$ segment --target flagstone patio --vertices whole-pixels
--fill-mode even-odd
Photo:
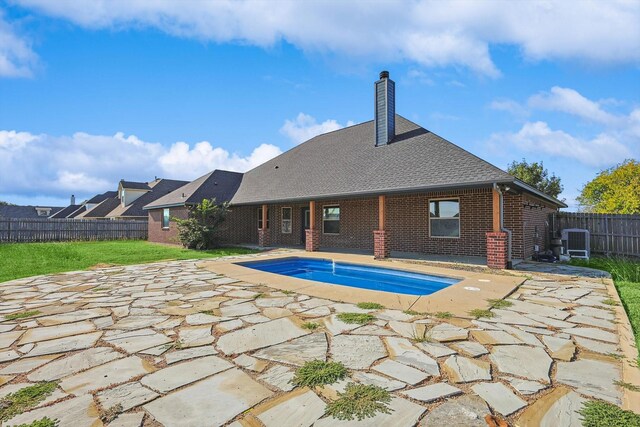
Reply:
[[[0,321],[0,397],[39,381],[58,381],[58,389],[38,407],[8,420],[5,425],[28,423],[46,416],[58,419],[61,426],[218,426],[368,426],[485,425],[484,416],[492,413],[517,426],[581,426],[577,411],[587,399],[600,399],[621,405],[625,391],[614,383],[623,379],[620,355],[619,312],[603,302],[610,298],[606,278],[535,273],[508,298],[513,305],[494,310],[493,318],[440,318],[388,309],[362,310],[353,305],[292,292],[282,292],[257,283],[240,282],[217,274],[215,261],[202,268],[197,262],[181,261],[102,269],[22,279],[0,284],[0,315],[32,311],[30,318]],[[378,385],[392,391],[391,413],[360,421],[339,421],[324,415],[325,404],[350,381]],[[308,360],[339,360],[351,371],[349,380],[315,390],[296,388],[289,382],[295,370]],[[341,312],[369,312],[377,318],[369,325],[344,324],[335,315]],[[306,321],[321,325],[313,331],[302,327]],[[106,414],[121,413],[107,425]]]

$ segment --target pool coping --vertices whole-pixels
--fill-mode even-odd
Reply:
[[[411,310],[427,313],[449,312],[458,317],[470,318],[469,311],[476,309],[486,309],[490,307],[489,299],[501,299],[512,293],[527,278],[518,276],[483,273],[405,262],[395,259],[388,261],[379,261],[368,255],[322,252],[288,253],[268,254],[252,260],[235,260],[205,261],[198,263],[201,267],[236,280],[265,285],[277,289],[303,293],[310,296],[349,303],[370,302],[379,303],[390,309]],[[409,271],[418,273],[457,278],[459,282],[429,295],[421,296],[384,292],[314,281],[260,271],[252,268],[239,265],[239,262],[262,261],[292,257],[326,259],[341,262]],[[469,290],[464,288],[473,288],[478,290]]]

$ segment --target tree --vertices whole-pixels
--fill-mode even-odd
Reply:
[[[640,214],[640,162],[633,159],[627,159],[622,163],[608,169],[603,170],[591,181],[586,184],[581,191],[581,195],[576,199],[587,212],[601,213],[634,214]]]
[[[544,167],[543,162],[534,162],[530,164],[523,158],[521,162],[513,161],[508,167],[507,172],[517,178],[541,191],[546,194],[557,198],[563,190],[561,179],[554,174],[549,175],[549,172]]]
[[[221,204],[217,204],[215,199],[203,199],[201,203],[190,208],[188,219],[171,218],[177,223],[179,240],[185,248],[202,250],[214,248],[217,243],[215,232],[220,225],[224,221],[229,210],[227,201]]]
[[[2,201],[0,199],[0,206],[16,206],[13,204],[8,202]]]

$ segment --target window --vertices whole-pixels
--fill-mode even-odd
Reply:
[[[429,202],[430,206],[429,218],[430,226],[430,237],[460,238],[460,221],[459,200],[454,199],[452,200],[432,200]]]
[[[38,216],[48,216],[49,212],[49,210],[45,209],[37,209],[37,212]]]
[[[162,228],[167,229],[169,228],[170,218],[170,210],[169,208],[165,208],[163,209],[162,224]]]
[[[323,234],[339,234],[340,230],[340,206],[323,206]]]
[[[257,209],[258,213],[257,212],[258,218],[258,229],[262,229],[263,222],[262,213],[262,209],[261,207]],[[267,217],[266,228],[268,229],[270,228],[269,213],[269,208],[267,208]]]
[[[290,234],[292,231],[292,208],[290,207],[283,207],[282,210],[282,217],[281,232],[284,234]]]

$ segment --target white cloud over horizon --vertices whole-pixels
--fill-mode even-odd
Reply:
[[[589,99],[574,89],[555,86],[548,91],[540,92],[530,96],[523,104],[512,100],[496,100],[489,104],[489,108],[508,112],[521,119],[526,119],[519,130],[514,132],[496,132],[491,135],[488,144],[492,146],[513,147],[527,153],[541,153],[575,160],[587,166],[603,168],[612,166],[626,159],[638,155],[640,136],[640,108],[636,107],[627,114],[615,114],[606,110],[604,106],[620,104],[617,100],[596,101]],[[539,111],[548,111],[565,114],[578,118],[598,129],[592,136],[576,136],[560,129],[553,129],[546,121],[529,119]]]
[[[0,130],[0,194],[18,196],[24,198],[54,198],[66,199],[70,194],[89,195],[115,189],[119,180],[149,181],[157,177],[185,180],[192,180],[215,169],[221,169],[244,172],[280,154],[281,150],[277,146],[263,143],[259,145],[247,156],[230,152],[207,141],[190,144],[180,141],[167,146],[157,143],[144,141],[133,135],[127,136],[119,132],[112,136],[91,134],[79,132],[69,136],[53,136],[45,134]]]
[[[355,124],[353,121],[348,121],[345,126],[332,119],[328,119],[321,123],[317,122],[316,118],[301,112],[292,120],[287,119],[282,127],[281,126],[280,132],[291,140],[291,142],[297,145],[310,139],[318,135],[337,130],[347,126],[351,126]]]
[[[206,2],[195,0],[172,2],[149,0],[114,1],[102,0],[83,2],[52,0],[12,0],[16,4],[52,17],[62,18],[87,29],[125,30],[145,27],[154,28],[174,36],[216,43],[237,43],[269,48],[284,40],[308,54],[331,54],[366,61],[409,62],[428,68],[451,66],[470,70],[480,75],[496,78],[502,75],[491,55],[491,46],[509,45],[518,47],[526,61],[575,60],[607,65],[640,64],[640,25],[640,3],[626,0],[598,1],[594,0],[581,2],[579,9],[571,2],[559,0],[522,2],[484,2],[469,0],[450,2],[427,0],[409,2],[399,5],[394,1],[370,2],[336,2],[330,7],[319,1],[279,1],[276,8],[272,2],[260,0]],[[26,41],[4,30],[0,20],[0,61],[5,58],[5,70],[20,69],[31,52]]]

